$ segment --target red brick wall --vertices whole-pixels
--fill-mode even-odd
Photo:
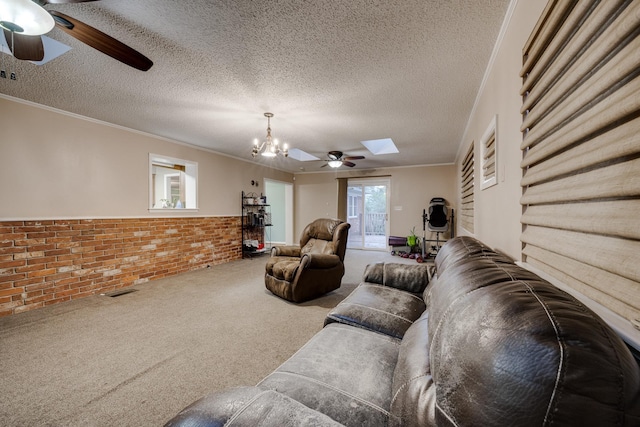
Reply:
[[[0,317],[141,283],[241,258],[241,231],[240,217],[191,217],[187,218],[160,218],[30,221],[0,221]]]

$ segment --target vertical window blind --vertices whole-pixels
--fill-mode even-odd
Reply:
[[[540,269],[630,321],[636,328],[640,328],[640,160],[640,1],[625,0],[551,0],[523,49],[522,88],[523,176],[522,180],[523,230],[522,236],[524,261]]]
[[[461,172],[461,204],[460,219],[462,227],[473,234],[474,230],[474,145],[473,141],[463,160]]]

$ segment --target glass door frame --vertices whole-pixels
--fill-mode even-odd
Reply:
[[[352,225],[350,231],[350,235],[347,248],[352,249],[375,250],[387,251],[388,247],[387,243],[389,234],[390,206],[390,198],[391,178],[358,178],[347,180],[347,219]],[[366,224],[366,196],[366,187],[376,187],[380,186],[385,186],[384,236],[376,235],[373,238],[367,239]],[[353,209],[349,194],[349,187],[360,187],[362,190],[362,203],[359,210],[355,216],[353,214]],[[360,224],[359,218],[363,218],[363,224]]]

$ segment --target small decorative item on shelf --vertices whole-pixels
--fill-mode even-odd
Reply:
[[[255,239],[245,239],[243,243],[244,243],[245,247],[249,248],[251,250],[255,250],[259,248],[259,241]]]

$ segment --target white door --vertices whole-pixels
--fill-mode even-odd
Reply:
[[[267,198],[267,204],[269,204],[271,209],[271,225],[266,231],[272,245],[294,244],[293,227],[293,185],[289,183],[265,179],[265,194]]]

